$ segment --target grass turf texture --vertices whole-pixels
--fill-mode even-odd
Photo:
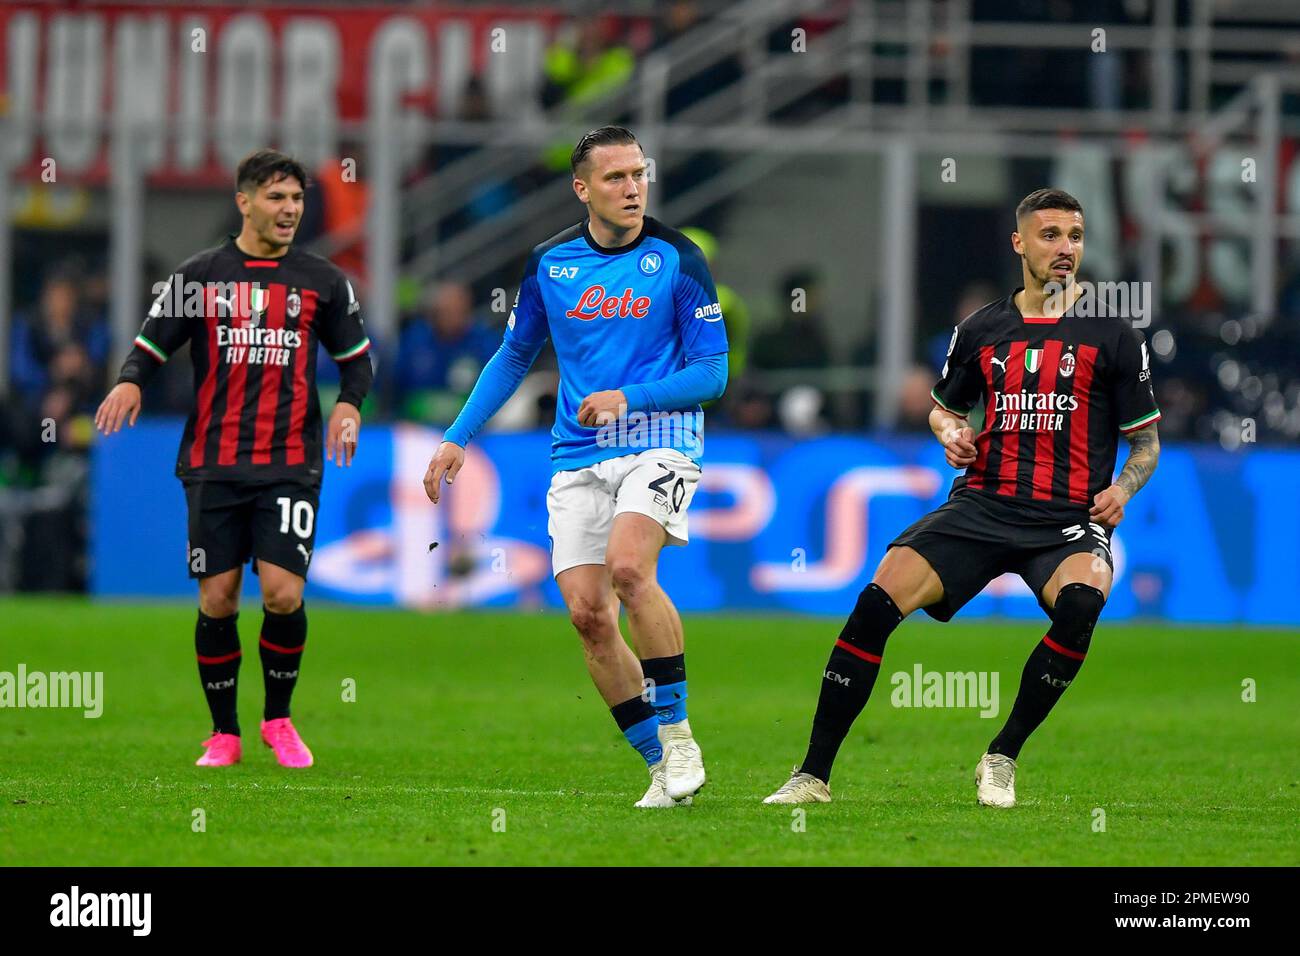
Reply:
[[[790,808],[760,805],[802,756],[822,668],[840,622],[830,619],[687,616],[691,717],[711,778],[693,808],[635,810],[648,777],[588,681],[575,636],[562,614],[466,613],[438,616],[311,606],[308,647],[293,712],[318,764],[305,772],[279,768],[257,734],[263,688],[256,648],[257,609],[242,616],[241,710],[245,762],[233,768],[195,768],[208,725],[192,653],[193,609],[176,606],[131,606],[26,599],[1,601],[0,671],[103,670],[105,706],[99,720],[69,710],[0,709],[0,864],[82,865],[585,864],[1083,864],[1300,864],[1298,739],[1300,686],[1295,632],[1100,624],[1081,677],[1021,754],[1017,808],[999,812],[975,805],[974,765],[1010,709],[1025,657],[1042,631],[1035,622],[930,624],[914,617],[892,636],[875,694],[836,763],[831,806],[810,805],[802,833]],[[997,670],[1002,708],[996,719],[981,719],[975,709],[895,709],[889,676],[920,661],[927,670]],[[1242,680],[1257,681],[1258,702],[1242,702]],[[356,702],[341,700],[344,679],[356,680]],[[207,815],[204,833],[191,829],[196,807]],[[1105,832],[1094,832],[1095,808],[1105,810]]]

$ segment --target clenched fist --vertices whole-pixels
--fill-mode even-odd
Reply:
[[[970,465],[976,460],[978,452],[974,442],[973,430],[969,427],[952,429],[944,434],[943,439],[946,459],[949,465],[956,469],[964,469]]]

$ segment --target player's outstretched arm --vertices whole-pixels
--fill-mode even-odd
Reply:
[[[106,435],[119,431],[124,420],[130,427],[135,425],[141,406],[141,388],[132,382],[120,382],[110,391],[97,410],[95,417],[95,426],[102,433]]]
[[[1114,483],[1095,496],[1089,519],[1109,528],[1117,526],[1123,518],[1125,504],[1147,483],[1158,463],[1160,448],[1156,422],[1128,433],[1129,453],[1123,469]]]
[[[456,419],[445,433],[446,440],[439,446],[426,471],[424,488],[431,502],[438,504],[443,476],[450,485],[464,463],[464,449],[468,442],[514,393],[537,357],[543,342],[525,343],[507,335],[498,350],[483,369],[471,393]]]
[[[949,465],[957,469],[963,469],[974,463],[977,457],[977,451],[974,441],[974,434],[964,417],[936,405],[931,411],[929,417],[929,424],[935,436],[945,448],[945,456]]]

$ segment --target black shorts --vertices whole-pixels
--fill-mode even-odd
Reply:
[[[188,507],[188,536],[187,555],[188,573],[191,578],[204,578],[239,567],[254,557],[290,571],[305,579],[313,550],[320,485],[288,480],[268,483],[219,480],[200,480],[184,483]]]
[[[947,621],[991,581],[1006,572],[1016,573],[1026,582],[1045,611],[1041,591],[1064,559],[1076,553],[1093,553],[1114,570],[1110,547],[1110,530],[1089,521],[1086,509],[1075,516],[1051,518],[1011,499],[1001,500],[969,490],[954,494],[947,502],[909,527],[888,546],[908,546],[923,556],[939,576],[945,592],[942,600],[923,609],[936,620]]]

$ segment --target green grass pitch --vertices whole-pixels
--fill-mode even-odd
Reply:
[[[833,781],[834,804],[809,807],[802,823],[790,808],[760,805],[802,756],[823,663],[841,622],[834,618],[686,616],[691,718],[711,779],[693,807],[644,812],[631,807],[647,783],[644,767],[620,737],[587,676],[566,617],[552,613],[461,613],[436,616],[311,605],[308,648],[293,713],[318,762],[305,772],[279,768],[257,735],[262,692],[256,649],[257,603],[244,613],[241,712],[246,748],[242,765],[214,770],[193,767],[208,727],[192,654],[193,609],[178,605],[114,605],[72,600],[1,601],[0,671],[104,671],[104,713],[98,720],[68,710],[0,709],[0,865],[609,864],[1300,865],[1297,633],[1278,630],[1100,624],[1081,677],[1021,754],[1017,808],[999,812],[975,805],[973,767],[1011,706],[1025,657],[1042,632],[1036,622],[905,623],[891,640],[875,695],[840,755]],[[985,720],[973,709],[907,709],[891,707],[891,675],[920,661],[926,670],[999,672],[1002,710]],[[1242,701],[1244,679],[1255,681],[1257,701]],[[356,701],[344,702],[342,687],[355,680]],[[197,808],[207,827],[195,832]]]

